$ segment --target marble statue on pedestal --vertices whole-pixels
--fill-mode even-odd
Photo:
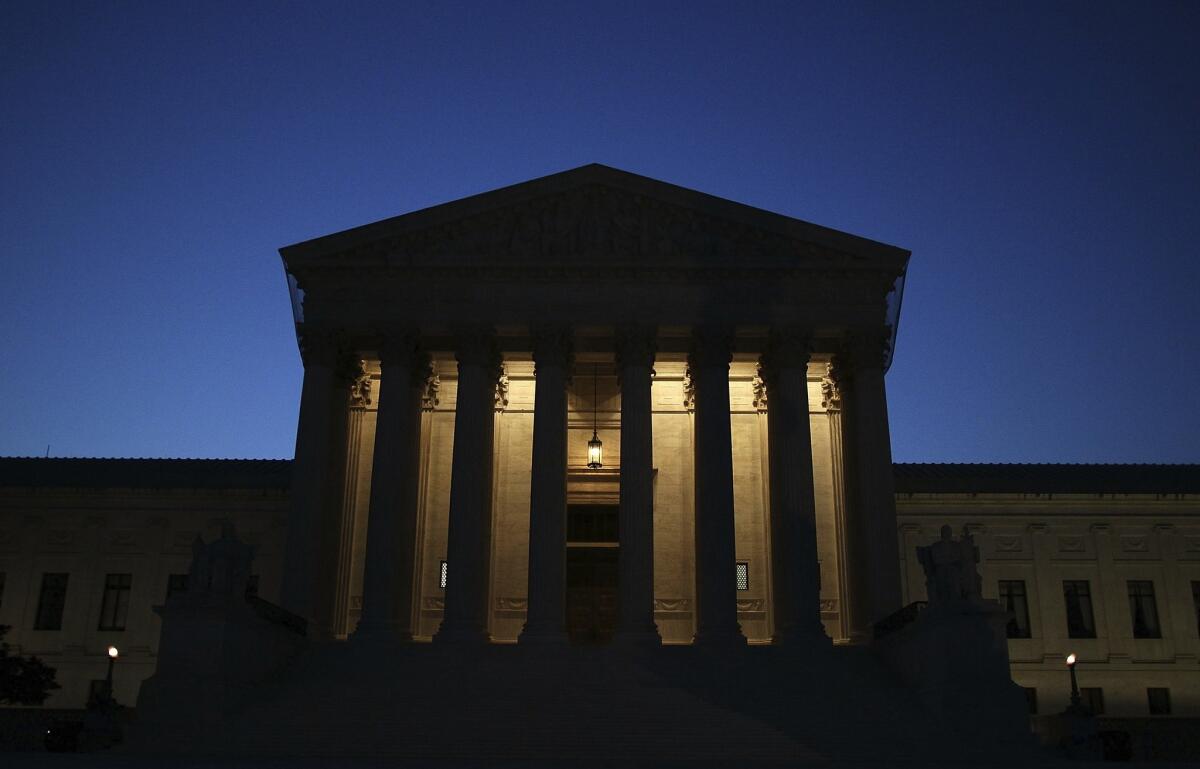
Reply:
[[[954,540],[950,525],[942,525],[940,532],[940,539],[931,545],[917,548],[917,555],[925,573],[928,600],[931,606],[963,600],[972,601],[982,600],[981,590],[982,580],[976,567],[980,560],[979,548],[975,545],[972,535],[964,528],[961,539]]]

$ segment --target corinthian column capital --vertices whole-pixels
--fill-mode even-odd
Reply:
[[[320,365],[332,368],[336,367],[343,344],[342,334],[336,329],[308,328],[303,327],[297,332],[299,341],[301,355],[305,365]]]
[[[570,368],[573,361],[573,336],[571,326],[564,324],[545,324],[532,327],[532,351],[535,364],[535,376],[539,367],[544,365]]]
[[[494,381],[498,381],[502,373],[502,357],[496,342],[494,330],[488,325],[473,325],[456,328],[454,333],[455,343],[455,357],[460,364],[484,366]]]
[[[723,366],[727,368],[732,359],[732,350],[733,336],[732,329],[725,326],[707,325],[693,328],[691,346],[688,356],[688,365],[693,371],[693,376],[698,368],[717,367]]]
[[[845,362],[851,369],[856,370],[874,368],[878,369],[884,367],[891,342],[890,327],[882,326],[878,328],[854,329],[847,335],[843,343]]]
[[[413,387],[424,388],[433,374],[431,356],[422,348],[418,333],[409,329],[382,333],[379,348],[380,359],[383,366],[397,365],[408,369],[411,375],[410,383]]]
[[[841,379],[837,365],[832,362],[826,365],[826,372],[821,381],[822,395],[822,407],[827,411],[840,411],[842,403]]]
[[[617,361],[621,367],[630,366],[641,366],[652,367],[657,353],[656,329],[651,326],[630,324],[617,328],[615,336],[615,344]]]
[[[780,327],[772,330],[768,342],[767,349],[760,358],[760,369],[769,389],[781,370],[789,368],[806,368],[811,356],[811,330],[801,327]]]
[[[365,367],[365,361],[359,360],[357,364],[356,371],[350,385],[350,407],[360,409],[364,408],[372,403],[371,393],[372,387],[372,380]]]

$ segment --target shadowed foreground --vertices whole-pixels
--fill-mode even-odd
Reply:
[[[193,729],[138,731],[136,724],[120,753],[90,756],[88,765],[140,765],[146,761],[168,762],[173,766],[371,766],[580,765],[695,766],[1016,765],[1049,761],[1029,743],[1002,745],[945,733],[866,650],[841,647],[798,656],[762,646],[707,654],[691,647],[666,647],[636,656],[609,647],[573,648],[552,651],[497,645],[470,650],[419,644],[385,649],[341,642],[313,647],[273,683],[259,687],[249,702],[224,714],[218,733],[198,733]],[[72,765],[71,758],[30,757],[34,765]]]

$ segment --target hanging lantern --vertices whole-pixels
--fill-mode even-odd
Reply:
[[[592,469],[598,469],[602,468],[602,454],[603,446],[594,429],[592,438],[588,443],[588,461],[587,466]]]
[[[597,434],[597,412],[598,408],[597,389],[596,383],[597,379],[596,367],[594,365],[593,370],[593,435],[591,439],[588,443],[588,458],[587,467],[591,469],[599,469],[603,467],[602,460],[603,445]]]

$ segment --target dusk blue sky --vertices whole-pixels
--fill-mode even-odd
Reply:
[[[291,457],[302,374],[278,247],[594,161],[911,249],[897,350],[887,378],[894,454],[898,461],[1200,462],[1200,265],[1200,3],[1059,3],[560,3],[491,3],[6,3],[0,23],[0,455],[77,456]]]

